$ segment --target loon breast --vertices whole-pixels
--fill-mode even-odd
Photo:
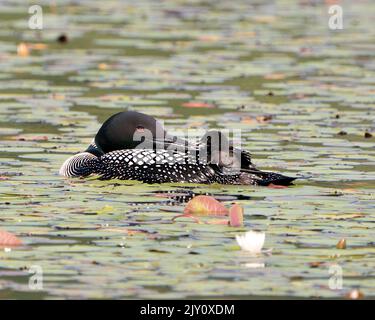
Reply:
[[[59,170],[59,174],[66,177],[74,177],[87,176],[91,174],[91,170],[92,162],[98,158],[91,153],[87,152],[82,152],[68,158],[63,164]]]

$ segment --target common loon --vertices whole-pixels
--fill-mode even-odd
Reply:
[[[251,156],[249,152],[235,148],[230,144],[226,136],[219,131],[212,130],[207,132],[198,143],[193,144],[185,140],[169,134],[164,128],[162,124],[152,117],[145,114],[133,111],[124,111],[116,114],[107,119],[99,130],[92,142],[86,150],[71,157],[64,162],[59,171],[60,175],[68,177],[85,177],[95,173],[101,179],[109,179],[136,180],[148,183],[200,183],[209,184],[213,183],[243,185],[267,185],[271,184],[284,185],[289,185],[297,178],[259,170],[251,163]]]

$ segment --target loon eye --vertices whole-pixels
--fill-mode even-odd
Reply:
[[[139,124],[136,128],[136,131],[140,132],[144,132],[144,127],[140,125]]]

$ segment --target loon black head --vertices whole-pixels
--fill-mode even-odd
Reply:
[[[200,144],[206,145],[213,150],[217,151],[226,150],[230,147],[230,142],[227,136],[220,131],[214,130],[209,130],[204,134],[200,140]]]
[[[234,149],[227,136],[220,131],[214,130],[208,130],[203,136],[200,141],[200,156],[205,156],[208,161],[212,164],[218,165],[222,167],[232,167],[236,166],[239,168],[241,165],[240,161],[241,161],[239,154],[234,154]]]
[[[166,139],[165,138],[167,134],[162,124],[151,116],[134,111],[124,111],[116,114],[107,119],[101,127],[95,137],[95,143],[98,149],[105,153],[117,150],[128,149],[133,149],[140,146],[141,143],[151,145],[149,148],[152,148],[154,141]],[[86,150],[90,152],[92,150]]]

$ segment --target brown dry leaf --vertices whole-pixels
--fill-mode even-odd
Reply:
[[[272,74],[268,74],[264,76],[265,79],[270,80],[278,80],[285,79],[285,74],[279,73],[270,73]]]
[[[48,45],[46,44],[40,43],[36,43],[34,44],[27,44],[28,48],[34,50],[44,50],[48,48]]]
[[[365,132],[364,137],[367,138],[371,138],[374,136],[369,132]]]
[[[65,95],[61,94],[58,94],[56,93],[52,95],[53,99],[58,100],[63,100],[65,99]]]
[[[325,264],[323,263],[325,262],[317,261],[313,261],[315,262],[310,262],[308,265],[312,268],[317,268]]]
[[[346,249],[346,240],[347,239],[343,238],[341,239],[340,239],[336,246],[337,249]]]
[[[256,119],[258,122],[259,123],[266,123],[271,120],[272,120],[272,116],[270,115],[266,115],[262,116],[257,116]]]
[[[25,43],[22,42],[18,44],[17,49],[17,55],[23,57],[29,56],[30,52],[28,45]]]
[[[139,230],[132,230],[125,228],[119,227],[113,228],[109,228],[105,227],[107,228],[100,228],[100,230],[102,230],[110,232],[124,233],[128,235],[142,234],[147,233],[147,232]]]
[[[349,188],[345,189],[342,189],[343,192],[352,194],[361,193],[361,191],[355,189]]]
[[[364,298],[364,294],[359,290],[358,289],[354,289],[352,290],[346,294],[346,298],[355,300],[359,299],[363,299]]]
[[[108,64],[104,63],[99,63],[98,65],[98,69],[101,70],[107,70],[109,68]]]
[[[321,214],[318,216],[325,219],[340,220],[344,220],[348,219],[361,218],[366,216],[365,214],[357,213],[345,213],[343,214]]]
[[[249,124],[255,124],[257,123],[256,119],[255,119],[251,117],[243,117],[241,121],[242,123]]]
[[[16,136],[11,138],[12,140],[25,141],[48,141],[48,137],[46,136],[24,136],[20,135],[22,136]]]

